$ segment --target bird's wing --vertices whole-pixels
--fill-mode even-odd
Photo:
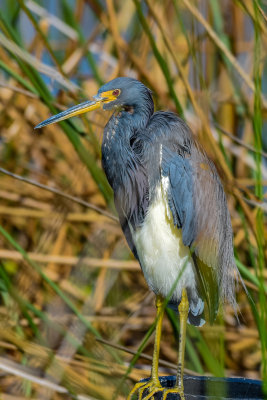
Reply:
[[[193,200],[193,180],[191,164],[188,159],[183,157],[163,146],[162,149],[162,177],[169,179],[168,191],[167,189],[168,202],[172,212],[174,223],[178,228],[182,228],[182,235],[184,246],[191,246],[196,236],[196,224]]]
[[[224,226],[227,221],[223,220],[223,214],[216,202],[225,201],[224,194],[221,193],[222,188],[219,179],[210,162],[203,153],[198,153],[198,157],[192,157],[197,154],[180,153],[163,146],[162,149],[162,179],[168,179],[167,192],[168,202],[173,218],[174,223],[177,227],[182,229],[182,235],[183,243],[191,248],[198,278],[199,288],[208,305],[209,314],[209,318],[212,323],[215,318],[218,310],[220,292],[218,287],[220,279],[220,255],[222,235],[218,235],[218,227],[221,223]],[[221,204],[223,207],[227,204]]]

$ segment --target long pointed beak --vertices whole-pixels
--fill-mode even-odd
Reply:
[[[36,125],[34,129],[38,129],[44,127],[44,126],[52,124],[80,114],[94,110],[102,107],[103,102],[108,99],[106,97],[94,96],[95,101],[86,101],[77,105],[74,106],[64,111],[45,120],[37,125]]]

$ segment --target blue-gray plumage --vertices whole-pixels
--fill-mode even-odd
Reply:
[[[181,345],[179,351],[179,361],[176,390],[183,400],[183,367],[185,327],[187,317],[189,323],[199,326],[205,322],[204,309],[204,301],[207,305],[211,324],[216,317],[220,300],[229,302],[236,310],[235,285],[238,274],[233,255],[232,230],[225,194],[214,164],[210,160],[183,120],[171,112],[155,111],[151,91],[140,82],[131,78],[116,78],[100,88],[93,102],[86,102],[38,124],[38,128],[83,112],[102,107],[105,110],[115,110],[104,131],[102,146],[102,164],[108,180],[114,192],[114,199],[123,231],[129,246],[139,262],[149,286],[157,296],[158,319],[151,379],[149,383],[135,386],[141,400],[143,391],[147,388],[150,392],[146,399],[151,398],[156,391],[165,391],[160,385],[157,375],[157,364],[162,316],[162,298],[169,298],[169,305],[176,308],[179,304],[181,327]],[[175,288],[173,285],[180,273],[182,273]],[[168,297],[173,288],[172,296]]]
[[[182,231],[182,240],[184,245],[189,247],[193,250],[194,275],[197,291],[193,293],[188,282],[187,292],[189,299],[189,321],[198,326],[204,322],[201,315],[197,318],[196,312],[202,314],[203,308],[199,303],[201,299],[207,301],[211,323],[216,316],[220,299],[229,301],[235,308],[235,277],[236,267],[233,256],[232,231],[226,200],[223,188],[215,168],[184,122],[172,112],[154,112],[154,106],[150,90],[137,80],[126,78],[118,78],[101,87],[99,93],[117,88],[122,91],[114,104],[110,103],[102,109],[119,107],[105,127],[102,146],[102,164],[110,184],[114,191],[114,197],[121,224],[128,243],[134,254],[139,259],[143,272],[145,268],[142,262],[133,237],[136,230],[146,223],[146,215],[158,195],[157,188],[162,185],[162,181],[167,180],[166,196],[174,225]],[[160,293],[160,288],[151,287],[156,293]],[[171,302],[175,303],[180,300],[174,297]],[[163,274],[166,266],[162,265]]]

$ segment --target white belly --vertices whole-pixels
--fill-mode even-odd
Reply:
[[[163,197],[163,191],[159,188],[158,193],[158,197],[150,207],[142,226],[132,233],[137,252],[143,269],[144,275],[150,289],[166,298],[171,291],[178,277],[179,277],[171,299],[178,302],[181,298],[182,288],[189,288],[195,291],[196,285],[193,261],[188,248],[183,245],[181,229],[174,226],[172,217],[167,203]]]

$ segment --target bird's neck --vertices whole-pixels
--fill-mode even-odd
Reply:
[[[153,113],[153,109],[139,109],[138,106],[130,106],[126,107],[114,113],[111,118],[108,122],[104,130],[103,143],[109,143],[115,146],[118,146],[118,142],[122,143],[124,147],[130,146],[130,140],[133,135],[139,132],[142,133],[145,129]],[[118,151],[118,148],[115,149]]]
[[[110,184],[113,188],[116,183],[120,184],[117,179],[127,172],[127,163],[136,161],[136,156],[132,149],[132,138],[142,134],[149,121],[151,114],[136,112],[136,110],[129,107],[114,113],[113,115],[107,124],[104,131],[102,146],[102,164]]]
[[[118,126],[127,126],[129,129],[129,134],[131,135],[130,131],[143,131],[146,127],[151,117],[154,112],[154,103],[149,104],[141,105],[137,104],[133,106],[125,106],[119,111],[114,113],[113,117],[118,120]]]

